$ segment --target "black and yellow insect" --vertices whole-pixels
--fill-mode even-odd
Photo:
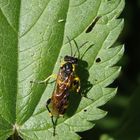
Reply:
[[[80,80],[78,76],[76,75],[75,70],[77,63],[78,59],[70,56],[65,56],[64,58],[64,62],[61,66],[57,75],[55,86],[52,96],[48,101],[46,107],[47,105],[48,110],[49,110],[48,105],[49,104],[51,103],[51,107],[52,111],[49,111],[52,115],[56,116],[61,115],[63,115],[68,106],[68,99],[70,90],[74,90],[78,93],[80,89]]]
[[[53,116],[58,117],[61,115],[62,117],[65,112],[68,106],[69,102],[69,97],[71,90],[76,91],[74,92],[79,93],[80,89],[80,79],[76,74],[76,68],[78,65],[78,57],[74,57],[76,56],[72,54],[72,50],[71,49],[71,54],[70,56],[68,55],[65,56],[63,62],[61,62],[61,65],[56,78],[56,81],[54,90],[52,94],[52,97],[48,99],[47,103],[46,101],[46,106],[51,116],[54,130],[54,134],[52,135],[55,135],[55,123],[53,119]],[[68,38],[69,42],[70,44],[70,40]],[[71,44],[70,45],[72,48]],[[78,48],[77,49],[79,52]]]
[[[61,62],[61,65],[59,69],[58,73],[56,77],[56,80],[54,90],[52,94],[51,98],[48,99],[46,103],[46,107],[49,112],[49,113],[51,117],[54,130],[53,135],[55,135],[55,128],[56,124],[53,117],[57,117],[58,118],[59,116],[63,116],[65,112],[68,107],[69,103],[69,96],[71,91],[76,91],[74,92],[79,93],[80,89],[80,79],[77,75],[76,73],[76,69],[78,65],[78,61],[80,57],[80,54],[78,46],[75,40],[73,40],[76,46],[77,50],[77,52],[76,50],[73,56],[72,50],[72,46],[70,42],[70,41],[69,37],[68,39],[71,49],[71,55],[66,55],[64,58],[63,62]],[[43,81],[37,82],[39,83],[43,83],[49,81],[47,80],[54,76],[55,75],[50,75],[48,78]],[[78,53],[78,55],[76,58],[76,53]],[[83,43],[82,47],[84,45]]]

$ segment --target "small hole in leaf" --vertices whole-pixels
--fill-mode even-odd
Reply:
[[[93,29],[93,28],[97,22],[100,18],[101,17],[96,17],[94,21],[88,26],[85,32],[86,33],[88,33],[92,31]]]
[[[97,58],[96,60],[96,64],[97,63],[101,62],[101,58]]]
[[[84,112],[88,111],[86,110],[88,109],[84,109]]]

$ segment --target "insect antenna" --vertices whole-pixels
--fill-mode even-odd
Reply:
[[[88,41],[84,42],[79,48],[77,42],[73,39],[75,45],[77,50],[75,52],[73,56],[73,53],[72,46],[70,38],[67,36],[68,41],[71,49],[71,56],[75,57],[77,52],[78,54],[78,58],[81,58],[79,59],[83,58],[84,54],[94,45],[90,45],[85,51],[81,57],[80,56],[80,50],[84,45],[88,43]]]
[[[80,59],[82,59],[88,50],[93,46],[95,45],[93,44],[91,44],[84,52],[81,57]]]
[[[72,46],[70,38],[67,36],[68,41],[71,49],[71,56],[73,56]]]
[[[75,57],[77,52],[78,52],[78,58],[80,58],[80,50],[84,45],[88,43],[88,41],[84,42],[79,48],[77,42],[74,40],[73,40],[77,49],[74,54],[74,58]]]
[[[76,54],[78,51],[78,58],[80,58],[80,53],[77,42],[74,40],[73,40],[75,45],[77,49],[74,54],[73,56],[74,58]]]

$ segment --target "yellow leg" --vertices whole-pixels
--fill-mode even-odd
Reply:
[[[73,81],[73,88],[76,89],[77,94],[80,90],[80,81],[79,77],[75,77]]]
[[[53,74],[49,76],[44,80],[42,81],[29,81],[32,83],[42,84],[47,82],[50,78],[55,78],[56,80],[57,76],[56,74]]]

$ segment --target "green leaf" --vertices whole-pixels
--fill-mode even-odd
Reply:
[[[26,140],[58,139],[63,140],[71,139],[76,140],[81,138],[74,132],[86,131],[96,125],[92,122],[105,116],[108,113],[98,108],[103,105],[115,95],[117,89],[108,87],[116,78],[119,74],[120,70],[120,66],[113,66],[118,62],[122,56],[124,51],[123,45],[119,45],[115,43],[123,27],[123,19],[117,19],[124,7],[124,0],[86,0],[70,0],[36,0],[32,1],[24,0],[21,1],[17,0],[7,1],[9,0],[0,0],[0,109],[0,139],[5,140],[17,131],[19,136]],[[79,51],[82,56],[81,64],[87,64],[83,66],[79,64],[78,73],[81,79],[81,88],[86,93],[88,98],[82,97],[81,99],[79,95],[71,95],[70,100],[70,105],[64,118],[59,117],[56,128],[56,137],[52,136],[53,129],[50,117],[45,107],[45,104],[48,98],[52,95],[54,84],[43,85],[31,84],[30,81],[35,80],[43,80],[51,74],[53,73],[57,73],[60,66],[60,59],[67,54],[70,54],[70,49],[67,36],[71,39],[75,39],[78,45],[79,46],[88,41]],[[87,82],[90,82],[90,88],[86,91],[87,86],[88,88]],[[89,46],[93,46],[84,54],[83,54]],[[71,41],[73,48],[75,48],[73,41]],[[87,99],[89,98],[94,100]]]

